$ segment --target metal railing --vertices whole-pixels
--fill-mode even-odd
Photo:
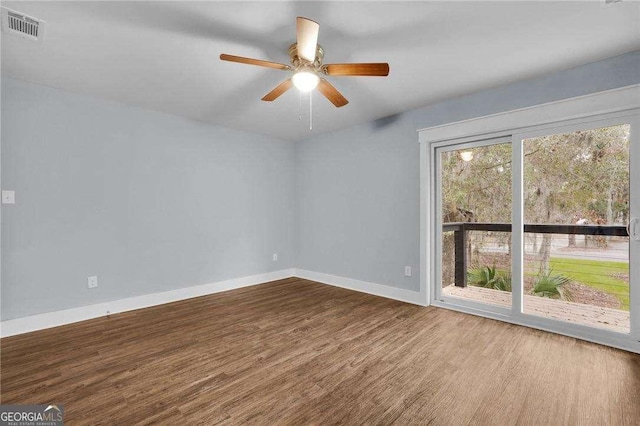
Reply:
[[[466,287],[467,283],[467,274],[468,256],[466,248],[468,231],[505,232],[512,232],[512,224],[508,223],[455,222],[455,223],[443,223],[443,232],[454,232],[455,272],[455,286],[462,287]],[[549,234],[583,235],[588,236],[621,236],[626,237],[629,235],[625,226],[615,225],[583,225],[561,224],[524,224],[524,233]]]

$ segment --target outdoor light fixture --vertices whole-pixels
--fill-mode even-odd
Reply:
[[[309,92],[317,87],[319,81],[319,77],[313,72],[303,69],[294,74],[292,77],[292,81],[295,87],[302,92]]]
[[[463,161],[468,162],[472,160],[473,160],[473,152],[471,151],[464,151],[460,153],[460,156]]]

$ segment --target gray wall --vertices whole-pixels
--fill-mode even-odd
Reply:
[[[508,85],[453,99],[384,119],[303,141],[296,144],[296,209],[297,267],[304,269],[418,291],[419,287],[419,153],[417,129],[534,105],[605,90],[640,83],[640,50],[631,53],[560,72],[544,77]],[[404,265],[413,266],[413,277],[404,277]]]
[[[294,144],[247,133],[243,133],[3,77],[2,82],[2,188],[16,190],[16,205],[2,205],[2,281],[1,296],[2,320],[266,272],[294,267]],[[99,288],[87,290],[87,276],[98,275]],[[270,259],[276,251],[280,261]]]
[[[483,91],[294,144],[214,126],[6,78],[2,79],[2,188],[16,190],[17,205],[2,207],[1,320],[294,267],[413,290],[419,289],[419,169],[417,129],[614,88],[640,83],[640,51],[539,78]],[[86,281],[89,275],[99,276],[99,288],[88,291]],[[404,277],[404,265],[413,266],[413,277]],[[279,263],[270,261],[273,252],[279,253]]]

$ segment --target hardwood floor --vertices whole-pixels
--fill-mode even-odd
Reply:
[[[424,308],[294,278],[8,338],[1,339],[1,403],[63,403],[66,424],[308,424],[640,424],[640,356],[574,339],[442,309]]]

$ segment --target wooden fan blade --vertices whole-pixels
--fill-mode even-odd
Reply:
[[[388,63],[348,63],[344,64],[328,64],[323,66],[323,70],[327,75],[336,76],[388,76],[389,72],[389,67]]]
[[[289,70],[292,68],[287,65],[274,62],[268,61],[237,56],[225,54],[221,54],[219,59],[226,61],[241,63],[259,66],[277,69],[284,70]]]
[[[298,56],[303,59],[310,62],[314,62],[315,60],[319,28],[319,24],[306,18],[301,17],[297,17],[297,48]]]
[[[263,97],[261,101],[273,101],[276,99],[292,87],[292,83],[291,79],[287,79],[281,83],[275,88],[270,92]]]
[[[332,85],[328,81],[324,79],[320,79],[317,87],[320,92],[331,102],[338,108],[348,104],[348,100]]]

